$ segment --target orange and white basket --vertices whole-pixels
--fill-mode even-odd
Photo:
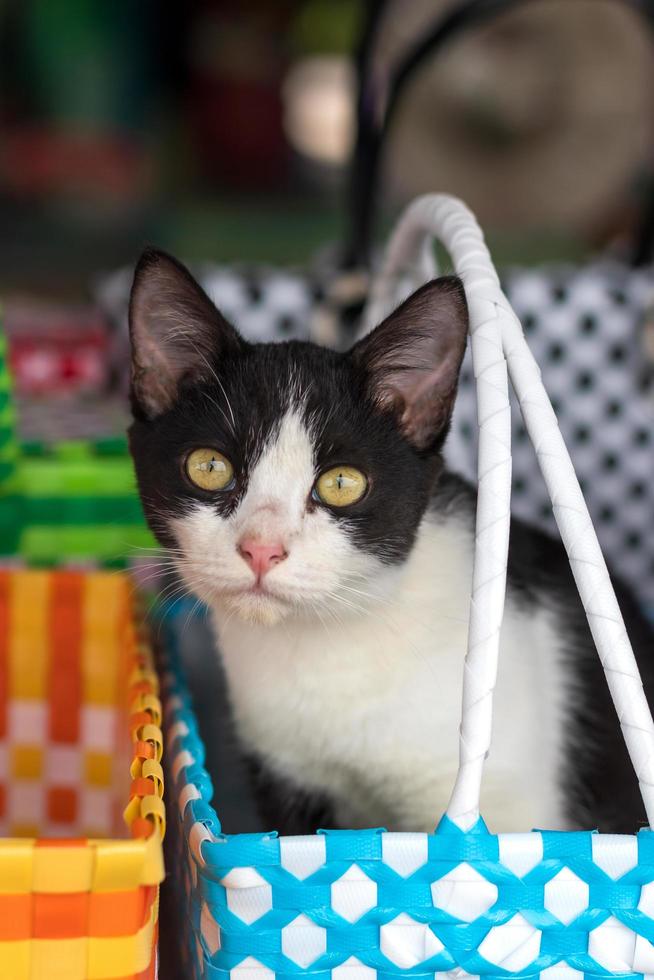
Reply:
[[[147,639],[137,624],[129,579],[117,573],[19,570],[0,573],[0,976],[9,980],[131,980],[155,977],[159,885],[163,877],[162,839],[165,827],[163,796],[161,714],[156,676]]]

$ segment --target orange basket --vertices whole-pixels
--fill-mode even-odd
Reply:
[[[0,977],[12,980],[141,980],[155,977],[159,885],[164,875],[162,845],[165,823],[163,796],[161,706],[147,637],[137,623],[131,583],[126,576],[112,572],[0,571]]]

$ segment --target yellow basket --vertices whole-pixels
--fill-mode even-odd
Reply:
[[[136,619],[130,580],[121,574],[56,571],[0,571],[0,977],[7,980],[140,980],[155,977],[159,885],[164,875],[162,845],[165,823],[163,796],[161,710],[149,644]]]

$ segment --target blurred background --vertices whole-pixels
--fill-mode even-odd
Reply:
[[[126,307],[132,265],[146,243],[169,250],[187,262],[249,337],[311,336],[327,343],[344,343],[361,309],[376,248],[404,203],[423,191],[444,190],[464,197],[481,221],[500,267],[531,267],[550,260],[586,263],[592,256],[610,256],[627,270],[650,263],[654,221],[654,4],[648,0],[342,0],[197,0],[193,4],[79,0],[0,0],[0,284],[6,352],[0,355],[0,399],[14,406],[0,417],[0,555],[18,551],[30,561],[93,559],[121,560],[126,546],[146,541],[125,445],[127,368]],[[547,303],[531,289],[511,297],[529,328]],[[635,303],[638,335],[634,357],[648,357],[652,342],[640,339],[652,305],[640,290]],[[638,291],[630,278],[622,290],[630,300]]]
[[[344,240],[347,228],[347,177],[356,135],[357,73],[363,35],[375,18],[375,44],[365,54],[369,98],[379,119],[393,71],[445,12],[470,5],[456,0],[389,0],[384,5],[357,0],[198,0],[191,4],[162,5],[150,0],[101,4],[88,0],[1,0],[0,17],[0,288],[79,299],[99,272],[133,260],[144,241],[152,241],[192,259],[304,262],[313,249]],[[573,250],[622,231],[651,171],[654,60],[646,25],[626,4],[580,0],[521,1],[502,15],[463,32],[419,66],[394,113],[383,163],[383,214],[395,214],[400,204],[418,192],[441,187],[467,198],[508,258],[560,254],[563,242]]]
[[[654,58],[646,23],[623,3],[552,0],[478,5],[508,11],[457,32],[414,71],[383,126],[395,75],[443,16],[472,5],[458,0],[278,0],[197,0],[192,4],[162,5],[150,0],[101,4],[88,0],[0,0],[0,285],[9,336],[23,336],[22,362],[13,357],[18,387],[25,393],[56,388],[56,366],[27,345],[31,334],[58,333],[66,344],[82,332],[85,341],[76,362],[58,366],[80,390],[111,382],[95,355],[106,341],[101,304],[112,282],[102,277],[135,259],[144,243],[155,243],[190,261],[302,264],[330,245],[336,260],[359,264],[373,234],[415,193],[441,188],[464,197],[477,213],[501,262],[576,256],[630,239],[651,185]],[[371,127],[385,128],[384,145],[373,165],[366,139]]]

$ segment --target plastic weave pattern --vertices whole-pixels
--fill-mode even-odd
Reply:
[[[19,442],[9,372],[6,339],[2,330],[2,311],[0,307],[0,556],[19,556],[28,563],[56,566],[68,561],[125,566],[126,548],[154,545],[154,540],[144,524],[141,506],[135,490],[133,469],[125,438],[92,441],[66,441],[51,445]]]
[[[0,976],[9,980],[129,980],[155,977],[159,882],[163,879],[162,839],[165,827],[163,796],[161,709],[147,636],[138,624],[129,580],[122,574],[24,571],[0,571],[0,832]]]
[[[510,509],[510,440],[508,383],[511,379],[553,503],[554,512],[607,679],[650,822],[654,826],[654,725],[588,512],[537,368],[499,282],[476,220],[461,202],[443,195],[421,197],[408,208],[393,234],[367,313],[374,324],[404,275],[403,289],[422,284],[435,270],[430,251],[434,236],[445,244],[466,289],[478,400],[479,444],[479,486],[468,650],[465,658],[459,771],[447,812],[433,834],[390,833],[385,830],[326,831],[307,837],[279,838],[275,833],[225,836],[211,804],[212,786],[204,767],[204,751],[176,654],[175,605],[167,612],[163,687],[170,782],[177,809],[170,822],[175,831],[177,892],[184,906],[186,976],[240,980],[305,977],[319,980],[390,980],[394,978],[543,978],[549,980],[620,977],[635,980],[654,975],[654,834],[648,828],[633,836],[547,831],[491,835],[479,815],[479,792],[484,761],[490,747],[493,699],[503,605]]]
[[[445,816],[433,834],[391,833],[382,830],[326,831],[310,837],[280,838],[276,834],[224,835],[211,804],[212,784],[203,766],[204,750],[175,649],[174,617],[188,617],[187,607],[171,607],[165,636],[167,650],[162,681],[170,784],[176,812],[171,814],[170,829],[174,837],[172,870],[185,917],[180,920],[186,956],[186,976],[219,980],[290,980],[301,976],[315,980],[441,980],[467,977],[566,980],[619,976],[632,980],[654,973],[654,834],[646,829],[631,837],[586,832],[489,833],[481,819],[466,833]]]

